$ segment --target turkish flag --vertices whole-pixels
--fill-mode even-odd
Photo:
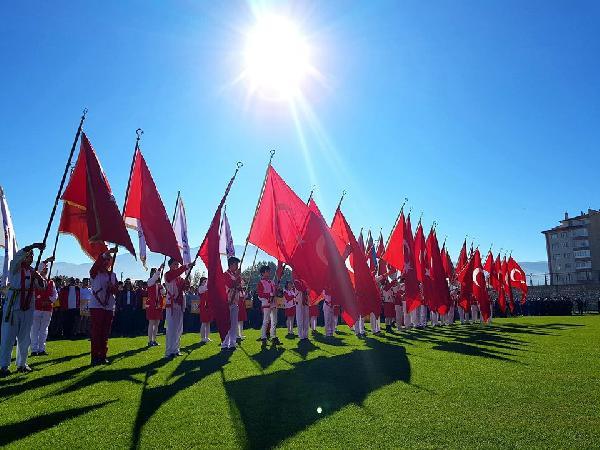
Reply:
[[[304,280],[309,287],[316,292],[326,291],[332,298],[335,303],[342,306],[342,317],[349,326],[353,325],[360,312],[356,301],[353,287],[348,272],[328,227],[322,218],[312,211],[309,211],[305,224],[290,259],[289,264],[300,279]]]
[[[526,280],[526,275],[524,271],[516,261],[510,255],[507,265],[507,269],[509,273],[509,282],[510,286],[519,289],[522,293],[521,304],[524,304],[527,296],[528,288]]]
[[[467,261],[466,238],[463,243],[456,266],[456,273],[460,272],[467,262]]]
[[[80,153],[75,167],[72,173],[68,184],[61,198],[64,202],[77,207],[85,211],[87,231],[82,225],[77,228],[77,232],[82,234],[75,235],[85,249],[88,243],[102,243],[106,241],[126,247],[131,254],[135,256],[133,245],[124,224],[122,216],[116,204],[107,180],[96,155],[85,133],[82,133],[81,138]]]
[[[511,287],[510,280],[510,275],[506,258],[504,256],[501,267],[502,279],[502,283],[507,299],[508,297],[508,302],[511,313],[515,312],[514,311],[514,299]]]
[[[406,242],[405,239],[406,225],[403,211],[401,211],[400,216],[391,234],[386,249],[381,257],[393,267],[400,271],[403,271],[405,257],[404,255]]]
[[[490,249],[487,255],[486,260],[482,268],[489,274],[489,284],[492,288],[496,289],[496,283],[497,279],[496,276],[494,258],[492,253]]]
[[[473,258],[473,270],[472,279],[473,283],[472,288],[473,292],[473,296],[478,302],[482,317],[485,322],[488,321],[491,313],[491,309],[489,295],[486,286],[484,274],[479,249],[476,249]]]
[[[460,292],[458,304],[464,311],[469,311],[470,306],[471,302],[471,298],[473,294],[474,266],[474,262],[473,258],[471,258],[463,264],[462,270],[459,273],[457,270],[457,279],[460,284]]]
[[[444,243],[441,252],[442,262],[447,279],[448,277],[451,281],[454,278],[455,274],[453,265]]]
[[[380,306],[379,300],[380,293],[375,281],[370,272],[364,253],[360,247],[345,217],[338,207],[331,225],[331,232],[336,242],[338,250],[344,261],[349,272],[350,277],[353,283],[357,301],[361,316],[366,316],[372,313],[378,313]]]
[[[146,244],[151,251],[168,256],[183,264],[181,253],[170,221],[145,160],[139,148],[136,148],[134,158],[134,164],[129,183],[129,191],[124,213],[126,224],[135,229],[142,228]]]
[[[414,249],[416,273],[418,280],[423,283],[424,281],[427,264],[426,257],[426,244],[423,229],[420,221],[419,221],[415,235],[414,240]]]
[[[220,237],[219,233],[222,203],[216,211],[208,231],[198,252],[206,267],[208,272],[207,289],[208,302],[214,314],[217,327],[222,341],[228,333],[230,328],[230,316],[226,290],[226,282],[221,263],[221,258],[219,248]]]
[[[448,310],[451,300],[446,276],[443,265],[437,237],[434,229],[432,229],[429,234],[426,244],[427,248],[428,266],[428,274],[430,286],[430,295],[429,306],[440,314],[445,314]]]
[[[495,279],[495,288],[498,293],[498,302],[501,312],[505,314],[506,308],[506,300],[502,270],[502,264],[500,258],[500,254],[498,254],[495,261],[494,265]]]
[[[293,191],[278,174],[273,167],[269,165],[265,182],[265,186],[256,216],[252,224],[249,236],[249,241],[278,260],[290,264],[292,254],[304,229],[310,209]],[[309,280],[304,280],[310,285]]]

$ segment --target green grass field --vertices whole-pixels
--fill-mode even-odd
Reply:
[[[183,336],[183,356],[168,362],[162,359],[163,347],[146,349],[146,338],[110,339],[111,366],[90,368],[88,340],[49,342],[50,356],[29,359],[35,372],[26,376],[14,375],[0,381],[0,446],[31,448],[188,448],[192,447],[247,448],[293,447],[316,448],[456,448],[461,447],[502,448],[585,448],[598,447],[600,440],[600,315],[578,317],[541,317],[496,320],[492,327],[460,326],[411,331],[359,340],[343,325],[339,337],[328,339],[316,334],[308,346],[299,346],[297,340],[283,339],[283,347],[261,350],[256,330],[249,331],[241,349],[230,355],[220,353],[216,342],[201,347],[195,334]]]

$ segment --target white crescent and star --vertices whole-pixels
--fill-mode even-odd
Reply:
[[[482,269],[480,268],[475,268],[473,272],[473,282],[479,287],[481,287],[477,280],[478,276],[478,274],[482,272]]]

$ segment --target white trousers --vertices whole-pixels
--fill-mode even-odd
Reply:
[[[298,330],[298,337],[301,339],[308,339],[309,323],[309,305],[296,305],[296,319]]]
[[[472,304],[471,307],[471,312],[472,322],[480,322],[479,312],[479,308],[478,305],[474,304]]]
[[[237,334],[237,338],[240,339],[244,337],[243,335],[243,331],[244,321],[242,321],[238,320]],[[239,314],[239,304],[238,306],[238,316]]]
[[[22,367],[26,365],[31,339],[31,330],[34,310],[32,306],[26,311],[17,310],[13,309],[11,318],[7,323],[5,319],[8,312],[8,302],[5,302],[2,318],[1,331],[0,360],[0,368],[9,368],[11,360],[12,350],[16,339],[17,345],[17,360],[16,358],[17,367]],[[16,302],[20,301],[17,298]]]
[[[409,313],[410,317],[410,321],[412,326],[415,327],[420,325],[419,318],[419,313],[420,307],[417,307],[414,309]]]
[[[425,305],[420,305],[418,308],[418,321],[419,325],[423,327],[427,325],[427,306]]]
[[[454,305],[451,305],[446,315],[446,323],[449,325],[453,324],[455,320],[455,309]]]
[[[178,353],[180,349],[180,342],[183,329],[183,310],[179,304],[176,304],[171,307],[166,307],[166,335],[165,356],[167,356]]]
[[[403,321],[404,326],[407,328],[411,326],[412,324],[411,322],[410,313],[407,312],[407,307],[405,299],[404,301],[402,301]]]
[[[236,338],[237,340],[238,330],[239,330],[238,323],[239,305],[235,302],[229,305],[230,321],[230,328],[227,334],[223,340],[221,344],[221,348],[233,348],[237,347]]]
[[[357,336],[365,334],[364,323],[364,319],[363,317],[359,315],[353,326],[354,331]]]
[[[433,311],[430,311],[430,318],[432,326],[435,326],[439,324],[439,314],[435,311],[431,310]]]
[[[34,310],[33,319],[31,330],[31,352],[43,352],[46,348],[46,342],[48,334],[48,329],[52,315],[52,311],[42,311]]]
[[[325,335],[328,336],[333,336],[334,331],[335,327],[334,322],[334,317],[333,312],[333,308],[324,303],[323,308],[324,317]]]
[[[263,314],[263,321],[261,329],[261,339],[267,339],[267,330],[270,322],[270,335],[271,339],[276,338],[277,316],[277,310],[276,306],[271,308],[262,308]]]
[[[293,335],[294,333],[294,316],[286,316],[286,320],[287,330],[289,335]]]
[[[209,342],[210,324],[211,323],[206,323],[202,322],[201,324],[200,331],[200,342]]]
[[[458,306],[458,313],[461,324],[465,324],[468,319],[468,315],[465,314],[465,310],[460,306]]]
[[[403,305],[401,304],[396,304],[395,307],[395,312],[396,326],[399,331],[402,327],[406,325],[404,322]]]
[[[158,333],[158,329],[160,320],[148,320],[148,342],[156,342],[156,338]]]
[[[373,313],[371,313],[370,316],[370,321],[371,329],[372,333],[376,333],[380,332],[380,318]]]

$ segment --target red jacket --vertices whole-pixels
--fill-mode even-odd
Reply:
[[[69,310],[68,300],[69,292],[70,287],[75,287],[76,299],[76,309],[80,309],[80,288],[76,286],[66,286],[61,289],[59,293],[60,309],[63,310]]]

